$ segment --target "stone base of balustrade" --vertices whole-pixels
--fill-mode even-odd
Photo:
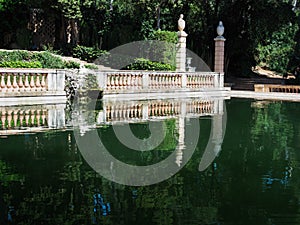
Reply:
[[[230,96],[230,90],[232,90],[228,87],[223,87],[225,88],[206,88],[192,89],[188,88],[182,89],[184,88],[178,89],[164,89],[164,91],[160,90],[155,90],[151,89],[145,90],[146,89],[138,90],[104,90],[103,93],[103,99],[122,99],[145,100],[150,99],[179,98],[202,97],[226,97]]]
[[[21,105],[46,104],[65,104],[67,100],[65,91],[54,91],[56,92],[46,91],[48,92],[18,93],[0,93],[0,106]]]

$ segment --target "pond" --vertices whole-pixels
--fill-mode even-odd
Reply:
[[[71,112],[65,109],[63,129],[27,129],[23,128],[23,132],[9,132],[13,126],[26,126],[26,119],[15,115],[15,122],[9,122],[7,116],[1,121],[0,156],[0,218],[1,224],[121,224],[127,225],[142,224],[225,224],[250,224],[300,224],[300,192],[300,103],[272,101],[257,101],[250,99],[231,99],[214,101],[193,99],[185,101],[159,101],[147,103],[134,102],[123,104],[111,102],[96,104],[97,110],[75,110]],[[118,166],[105,157],[98,159],[101,165],[107,163],[109,169],[102,174],[91,161],[94,156],[82,149],[97,148],[86,138],[96,132],[105,149],[118,160],[139,168],[158,163],[172,157],[172,165],[179,169],[165,172],[166,163],[151,177],[152,169],[150,169],[134,178],[128,171],[118,172]],[[144,140],[142,149],[137,149],[140,145],[131,145],[117,135],[124,127],[134,135],[137,141],[149,139],[151,131],[163,131],[161,142],[152,144]],[[75,112],[76,116],[72,121],[76,131],[71,130],[70,114]],[[28,116],[27,120],[32,120],[38,127],[39,121],[33,116]],[[49,119],[41,118],[41,124],[49,123]],[[42,115],[46,114],[33,113],[29,115]],[[167,174],[163,179],[160,174]],[[223,111],[223,104],[227,109]],[[141,181],[148,185],[142,185]],[[140,151],[146,149],[151,151]]]

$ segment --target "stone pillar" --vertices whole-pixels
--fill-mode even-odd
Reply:
[[[188,36],[186,32],[184,30],[185,26],[185,22],[183,19],[183,14],[181,14],[179,19],[178,22],[178,28],[179,30],[177,34],[178,35],[178,39],[176,57],[176,71],[181,72],[187,71],[186,70],[186,37]]]
[[[215,43],[215,53],[214,68],[214,72],[224,73],[224,51],[225,41],[226,39],[222,36],[224,32],[224,28],[222,23],[220,20],[217,30],[218,36],[214,39]]]

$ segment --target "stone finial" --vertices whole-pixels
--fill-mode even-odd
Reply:
[[[183,19],[183,14],[180,14],[180,17],[178,21],[178,27],[179,31],[183,31],[185,27],[185,21]]]
[[[224,27],[222,21],[219,21],[219,24],[217,28],[217,32],[218,36],[222,36],[224,33]]]

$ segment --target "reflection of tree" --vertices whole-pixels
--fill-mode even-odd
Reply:
[[[286,116],[286,110],[283,103],[275,102],[277,103],[271,103],[263,107],[258,107],[254,108],[253,119],[253,125],[251,129],[251,133],[253,138],[253,142],[255,145],[257,150],[264,150],[261,148],[273,148],[273,160],[278,160],[282,158],[286,153],[288,143],[291,139],[293,135],[292,124],[287,121]]]

